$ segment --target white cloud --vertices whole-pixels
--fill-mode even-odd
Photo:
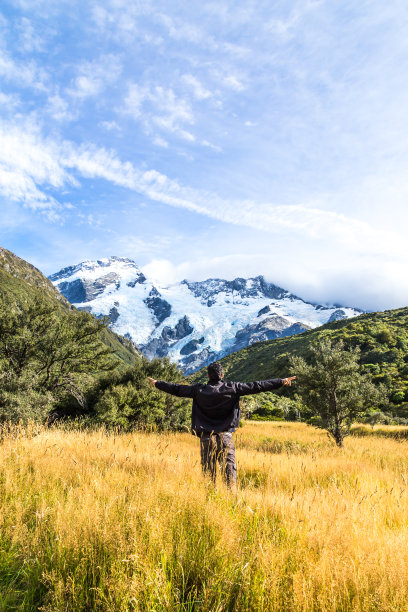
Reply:
[[[88,225],[93,229],[98,228],[103,228],[106,222],[105,216],[103,213],[98,215],[91,213],[84,214],[78,211],[76,217],[78,226],[83,224]],[[111,231],[108,227],[108,235]]]
[[[76,170],[82,176],[88,178],[102,178],[114,184],[134,190],[135,182],[135,170],[130,162],[121,162],[113,151],[98,148],[93,145],[83,145],[78,147],[69,142],[64,142],[61,146],[59,153],[59,162],[64,169]]]
[[[179,130],[178,133],[179,136],[183,139],[189,142],[194,142],[196,139],[194,135],[186,130]]]
[[[22,17],[18,26],[17,25],[17,29],[19,36],[19,48],[28,53],[33,52],[39,52],[44,51],[45,47],[45,42],[41,36],[36,32],[34,27],[28,18]]]
[[[154,259],[146,265],[141,268],[146,277],[159,283],[170,284],[177,282],[181,280],[180,273],[180,268],[168,260],[162,259]]]
[[[2,92],[0,92],[0,106],[4,107],[3,108],[3,109],[12,110],[16,108],[20,103],[20,99],[17,95],[13,94],[6,94]]]
[[[71,121],[76,117],[76,113],[72,111],[72,105],[68,103],[67,99],[62,98],[58,92],[53,95],[49,96],[48,101],[46,108],[46,112],[57,121]]]
[[[38,210],[54,208],[58,206],[57,202],[51,197],[37,188],[36,183],[30,175],[21,171],[16,170],[12,167],[0,166],[0,189],[3,196],[14,201],[21,201],[28,205],[33,210]]]
[[[172,40],[179,44],[183,42],[199,46],[205,44],[208,48],[217,49],[218,45],[213,36],[203,29],[202,25],[180,16],[171,14],[173,7],[169,4],[167,12],[162,12],[161,3],[141,2],[130,2],[119,0],[107,0],[102,4],[93,3],[92,12],[92,17],[99,31],[110,36],[122,44],[132,44],[137,35],[138,41],[143,40],[154,45],[162,45],[163,39]],[[146,29],[146,18],[148,24],[151,28]]]
[[[397,233],[376,229],[368,224],[343,214],[303,205],[278,205],[271,203],[262,204],[252,201],[234,201],[224,200],[209,192],[203,192],[184,187],[178,182],[154,170],[146,171],[138,171],[128,162],[122,163],[113,152],[87,147],[76,150],[70,147],[71,154],[64,159],[64,166],[76,168],[83,176],[100,177],[148,196],[152,200],[208,216],[223,222],[273,233],[285,232],[327,242],[329,249],[331,241],[352,253],[360,253],[368,250],[372,255],[377,254],[401,256],[405,251],[405,243],[402,244]]]
[[[48,79],[48,76],[44,68],[40,67],[33,61],[16,61],[4,51],[0,50],[0,76],[7,80],[15,83],[24,87],[31,87],[40,90],[45,90],[45,83]]]
[[[3,192],[17,200],[30,201],[32,206],[53,208],[56,202],[46,193],[47,186],[59,190],[65,185],[77,185],[77,180],[72,173],[73,169],[85,178],[102,178],[112,183],[138,192],[156,201],[195,212],[230,224],[243,226],[274,233],[279,231],[296,232],[317,239],[335,240],[349,250],[358,253],[368,248],[372,253],[401,255],[405,248],[398,239],[398,234],[373,228],[369,224],[336,212],[324,210],[312,205],[281,205],[274,203],[261,203],[253,201],[233,201],[223,199],[212,193],[191,189],[155,170],[143,171],[137,169],[129,162],[122,162],[114,152],[90,145],[77,146],[68,142],[60,143],[42,138],[38,130],[29,124],[22,127],[10,124],[2,126],[0,133],[0,161],[2,169],[1,183]]]
[[[164,25],[167,29],[170,37],[178,41],[183,40],[197,45],[205,42],[206,46],[210,48],[219,48],[213,37],[196,25],[179,18],[175,18],[165,14],[156,14],[156,20]]]
[[[222,152],[222,148],[218,146],[213,144],[207,140],[204,140],[200,142],[202,146],[207,147],[217,152]]]
[[[156,123],[164,125],[171,131],[175,131],[183,124],[194,124],[194,117],[191,107],[187,101],[177,97],[172,89],[166,89],[160,86],[156,86],[150,93],[150,100],[158,113],[152,120]]]
[[[292,6],[289,9],[289,15],[286,17],[276,18],[272,18],[266,21],[264,25],[265,30],[271,34],[280,38],[285,42],[294,37],[297,28],[303,25],[303,21],[307,15],[320,7],[326,0],[302,0],[299,2],[294,2]]]
[[[349,302],[364,308],[402,305],[400,300],[408,297],[402,286],[408,259],[403,228],[386,229],[380,225],[373,225],[347,215],[317,207],[311,200],[306,204],[287,205],[223,199],[212,193],[189,188],[157,171],[137,169],[132,163],[121,161],[115,152],[88,144],[78,146],[71,142],[44,138],[37,127],[27,122],[22,125],[10,123],[0,125],[0,192],[8,199],[19,202],[55,221],[62,220],[66,212],[56,194],[67,188],[79,188],[79,178],[102,179],[143,195],[151,200],[200,214],[233,226],[257,230],[257,239],[246,243],[250,255],[240,253],[219,259],[218,257],[192,260],[171,268],[170,263],[151,262],[151,274],[157,277],[164,264],[163,275],[178,280],[182,277],[212,276],[222,269],[224,276],[242,274],[272,273],[270,279],[308,299],[343,301],[345,295],[355,296]],[[276,266],[276,249],[281,245],[285,265]],[[268,236],[274,236],[272,243],[274,247],[268,253]],[[95,219],[87,217],[88,222],[94,223]],[[369,188],[374,192],[375,188],[372,183]]]
[[[131,84],[128,89],[128,92],[125,101],[125,109],[127,113],[135,119],[140,119],[142,112],[142,106],[145,100],[149,99],[149,90],[136,84]]]
[[[231,280],[239,276],[244,277],[255,276],[259,274],[265,263],[265,257],[261,260],[260,254],[250,255],[234,252],[234,254],[214,256],[207,256],[204,258],[190,258],[177,264],[167,259],[161,258],[154,258],[142,268],[146,276],[164,284],[171,284],[185,279],[198,281],[205,280],[209,278],[220,278]]]
[[[33,210],[52,211],[60,210],[61,206],[54,197],[46,192],[49,187],[57,189],[66,184],[75,184],[75,179],[68,174],[58,161],[58,147],[53,141],[44,141],[36,127],[27,121],[24,126],[17,126],[13,124],[0,124],[0,190],[4,196],[14,201],[20,201]]]
[[[226,86],[238,92],[243,91],[245,88],[244,84],[239,80],[237,76],[231,74],[224,77],[223,82]]]
[[[23,10],[27,12],[35,12],[39,10],[43,11],[46,14],[50,14],[55,6],[56,4],[54,0],[14,0],[14,4]],[[66,4],[71,5],[73,0],[60,0],[57,4],[59,6]]]
[[[102,80],[93,76],[89,76],[81,75],[76,77],[73,84],[74,86],[73,88],[68,90],[68,92],[71,96],[79,98],[85,98],[91,96],[97,95],[101,90],[103,86]]]
[[[101,4],[94,2],[92,8],[92,18],[96,26],[98,35],[102,35],[105,40],[107,36],[113,39],[119,44],[124,46],[133,44],[136,37],[140,40],[145,34],[144,29],[139,27],[139,20],[142,14],[149,14],[152,10],[148,3],[139,2],[135,3],[117,0],[107,0]]]
[[[155,136],[153,140],[153,144],[160,147],[164,148],[168,148],[169,147],[169,143],[164,139],[159,136]]]
[[[140,86],[136,84],[131,84],[128,89],[128,93],[125,102],[125,107],[124,111],[135,119],[142,121],[147,131],[149,131],[155,126],[169,132],[177,135],[186,140],[194,141],[195,137],[185,129],[185,125],[192,125],[194,122],[194,117],[191,106],[188,101],[177,96],[171,88],[167,89],[161,86]]]
[[[111,11],[108,10],[103,6],[99,4],[94,4],[91,9],[92,13],[92,17],[96,24],[98,28],[105,30],[108,24],[113,23],[115,18]]]
[[[327,250],[324,258],[316,256],[312,244],[310,251],[304,250],[304,256],[300,258],[298,249],[289,250],[279,259],[275,251],[263,249],[264,245],[259,239],[253,243],[250,239],[246,247],[253,253],[243,253],[241,249],[222,256],[190,257],[178,263],[162,258],[154,258],[142,268],[145,275],[165,285],[185,280],[204,280],[210,278],[222,278],[231,280],[237,277],[252,277],[262,274],[268,280],[309,301],[325,304],[339,303],[345,306],[352,306],[367,310],[381,310],[385,308],[397,308],[408,304],[408,286],[400,282],[404,276],[407,262],[390,258],[382,258],[377,261],[374,269],[372,255],[356,259],[350,253],[339,259],[338,252]]]
[[[121,127],[119,125],[116,121],[101,121],[99,125],[104,129],[108,131],[121,131]]]
[[[186,74],[182,76],[182,80],[193,92],[194,97],[198,100],[204,100],[212,97],[212,92],[203,86],[201,82],[197,78],[190,74]]]
[[[107,85],[114,83],[119,77],[122,71],[122,66],[119,58],[112,54],[106,54],[93,61],[83,63],[77,68],[78,74],[73,80],[71,87],[67,89],[67,93],[74,98],[83,99],[95,96],[101,93]]]

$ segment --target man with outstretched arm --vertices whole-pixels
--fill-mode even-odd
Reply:
[[[289,387],[296,376],[244,383],[223,381],[224,373],[220,363],[214,362],[207,367],[208,384],[199,383],[192,385],[175,384],[149,378],[150,384],[158,389],[173,395],[193,399],[192,412],[192,432],[200,437],[201,463],[204,473],[210,473],[212,480],[215,484],[217,460],[220,465],[222,475],[229,487],[234,487],[236,483],[236,472],[235,449],[231,433],[238,427],[240,418],[240,409],[239,400],[240,396],[255,394],[280,388],[284,385]]]

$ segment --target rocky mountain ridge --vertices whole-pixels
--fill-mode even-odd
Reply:
[[[297,334],[330,321],[357,316],[361,311],[352,308],[311,304],[259,276],[247,279],[241,278],[230,280],[212,278],[204,281],[185,280],[169,285],[163,285],[147,278],[134,261],[128,258],[113,257],[94,261],[87,261],[65,268],[49,277],[57,289],[77,308],[86,309],[97,317],[108,316],[114,331],[131,339],[148,358],[168,356],[179,364],[186,373],[191,373],[210,362],[257,342]]]

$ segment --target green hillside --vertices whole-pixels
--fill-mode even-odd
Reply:
[[[303,356],[307,361],[310,357],[310,347],[322,338],[327,337],[335,341],[342,340],[346,348],[359,346],[361,350],[361,361],[362,371],[369,373],[374,382],[385,384],[390,397],[392,411],[398,416],[408,418],[408,307],[399,309],[361,315],[352,319],[337,321],[292,337],[256,343],[251,346],[230,355],[221,360],[225,370],[227,379],[245,381],[286,376],[297,373],[290,371],[289,358],[294,355]],[[189,380],[204,381],[206,377],[205,369],[192,376]]]
[[[2,298],[7,296],[16,300],[30,296],[33,290],[40,290],[43,296],[52,300],[57,300],[59,303],[67,308],[72,308],[68,301],[61,295],[53,285],[39,270],[29,263],[4,248],[0,247],[0,293]]]
[[[191,409],[188,402],[152,390],[147,378],[164,378],[176,381],[182,379],[179,370],[166,359],[155,359],[150,362],[140,354],[131,341],[117,335],[104,326],[104,322],[85,311],[77,310],[65,300],[39,270],[5,249],[0,249],[0,439],[2,434],[1,425],[6,423],[49,422],[80,419],[81,426],[99,424],[124,430],[149,427],[180,430],[187,426]]]
[[[0,300],[2,304],[6,301],[11,304],[16,304],[40,294],[49,304],[53,304],[63,312],[69,311],[77,312],[75,308],[63,297],[49,280],[34,266],[4,248],[0,247]],[[140,356],[132,342],[116,334],[107,328],[101,332],[100,338],[115,354],[124,365],[131,365],[137,362]]]

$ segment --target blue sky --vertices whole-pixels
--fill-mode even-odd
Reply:
[[[78,2],[74,0],[3,0],[0,17],[0,244],[33,263],[47,274],[83,260],[118,255],[133,258],[146,272],[161,281],[264,274],[266,278],[312,301],[338,302],[371,310],[407,306],[408,150],[408,4],[401,0],[318,0],[185,2],[114,0]]]

